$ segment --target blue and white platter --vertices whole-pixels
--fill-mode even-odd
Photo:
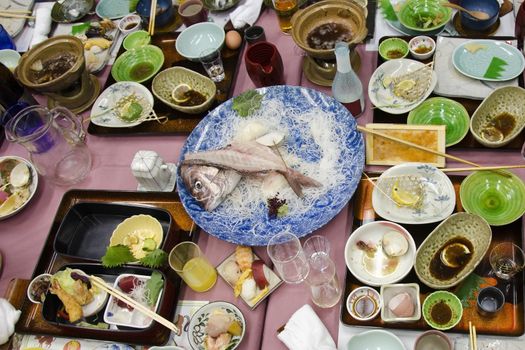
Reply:
[[[177,177],[177,187],[180,198],[185,208],[194,221],[204,230],[219,239],[242,245],[255,246],[262,246],[267,244],[272,236],[280,232],[289,231],[300,237],[304,236],[322,227],[343,209],[353,195],[360,181],[365,159],[363,137],[356,129],[356,121],[344,106],[331,97],[312,89],[292,86],[274,86],[255,90],[263,96],[260,108],[256,114],[241,118],[233,108],[233,99],[228,100],[209,113],[198,125],[189,136],[181,152],[180,160],[184,159],[186,153],[220,149],[231,143],[235,136],[235,132],[254,120],[261,121],[286,135],[285,141],[279,148],[287,164],[296,170],[301,171],[300,166],[310,171],[309,175],[322,183],[323,187],[317,190],[316,196],[311,195],[310,189],[305,189],[305,198],[293,200],[307,200],[308,205],[298,205],[299,210],[290,209],[288,214],[280,218],[269,218],[266,201],[262,198],[250,215],[239,215],[234,205],[227,200],[211,212],[206,211],[192,196],[186,187],[179,173]]]

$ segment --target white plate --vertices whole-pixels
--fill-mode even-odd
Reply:
[[[82,306],[82,311],[83,317],[88,317],[94,315],[104,308],[108,299],[108,292],[104,291],[97,287],[99,293],[93,294],[93,300],[88,304]],[[75,272],[80,275],[87,276],[85,272],[79,269],[72,269],[71,273]]]
[[[394,59],[384,63],[375,70],[370,79],[368,89],[368,94],[371,101],[376,107],[390,114],[401,114],[409,112],[423,102],[432,92],[437,82],[437,76],[435,72],[432,72],[432,79],[425,93],[416,101],[409,101],[395,95],[392,90],[384,86],[383,80],[388,77],[395,77],[403,75],[407,73],[413,72],[425,66],[422,62],[409,59]]]
[[[138,96],[143,96],[152,107],[154,103],[153,94],[144,86],[135,82],[117,82],[102,92],[95,102],[91,111],[90,117],[92,123],[99,126],[113,128],[132,127],[141,124],[145,119],[141,118],[131,123],[126,122],[118,118],[112,109],[118,100],[129,95],[134,92]]]
[[[449,178],[441,171],[435,167],[427,164],[419,163],[406,163],[392,167],[383,173],[378,180],[372,194],[372,205],[376,213],[383,218],[400,223],[411,224],[423,224],[437,222],[441,221],[449,216],[454,210],[456,199],[454,188]],[[382,179],[409,175],[416,176],[420,179],[423,189],[424,196],[422,204],[417,208],[403,206],[399,206],[384,194],[390,195],[390,191],[379,191]]]
[[[12,211],[2,216],[0,214],[0,221],[8,218],[16,214],[24,208],[29,202],[33,197],[35,193],[38,186],[38,174],[35,168],[32,163],[25,159],[20,157],[14,156],[7,156],[3,157],[0,157],[0,163],[6,160],[11,159],[15,160],[18,162],[25,163],[28,167],[30,171],[31,175],[30,182],[28,186],[29,194],[28,198],[20,205],[18,206]]]
[[[361,226],[352,233],[347,241],[345,248],[345,261],[347,266],[350,271],[358,280],[367,285],[372,286],[380,286],[397,282],[404,278],[410,271],[414,264],[416,252],[415,242],[409,232],[401,226],[395,223],[386,221],[375,221]],[[365,251],[359,248],[357,244],[360,240],[369,245],[375,246],[378,252],[374,256],[383,255],[386,259],[386,255],[380,253],[382,249],[381,242],[385,233],[393,230],[402,233],[409,243],[409,248],[407,252],[398,258],[397,265],[391,273],[381,276],[371,273],[365,266],[364,259],[367,259]],[[374,259],[376,265],[388,262],[383,259]]]

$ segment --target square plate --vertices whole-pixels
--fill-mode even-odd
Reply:
[[[241,294],[239,297],[253,310],[258,306],[260,302],[267,298],[271,293],[283,283],[279,276],[276,275],[274,271],[269,268],[265,263],[264,267],[269,284],[268,287],[268,291],[265,295],[254,302],[250,300],[244,299]],[[230,255],[222,262],[216,268],[218,273],[233,289],[235,286],[228,282],[224,275],[225,271],[225,266],[231,262],[235,262],[235,252]],[[256,254],[252,252],[254,257],[254,261],[261,260]],[[256,295],[260,294],[261,290],[258,286],[256,289]]]

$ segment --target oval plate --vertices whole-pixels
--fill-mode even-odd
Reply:
[[[29,168],[31,174],[31,178],[28,187],[29,194],[26,200],[22,204],[12,211],[4,215],[0,215],[0,221],[8,218],[16,214],[24,208],[29,202],[33,197],[35,193],[38,186],[38,174],[33,164],[27,160],[23,158],[15,156],[7,156],[3,157],[0,157],[0,165],[3,161],[11,159],[21,163],[25,163]]]
[[[375,70],[370,79],[368,87],[368,92],[371,102],[378,108],[390,114],[402,114],[410,111],[422,103],[432,92],[437,82],[437,76],[435,72],[432,72],[432,79],[425,92],[417,101],[408,101],[401,97],[396,96],[390,88],[384,86],[383,80],[390,77],[397,77],[417,70],[425,66],[422,62],[409,59],[394,59],[384,63]]]
[[[463,75],[476,79],[487,81],[506,81],[515,78],[521,74],[525,67],[525,59],[520,51],[513,46],[500,41],[486,40],[471,40],[460,45],[454,50],[452,59],[454,67]]]
[[[181,152],[181,160],[186,153],[222,148],[230,143],[234,135],[234,130],[255,120],[272,127],[271,131],[278,130],[286,134],[286,139],[280,149],[288,152],[293,152],[308,166],[312,166],[318,169],[321,156],[319,146],[314,140],[310,131],[310,125],[317,125],[314,131],[321,131],[317,136],[327,138],[336,156],[330,160],[322,159],[327,171],[334,176],[328,178],[330,183],[323,183],[325,191],[317,197],[305,211],[294,213],[294,208],[290,208],[290,213],[279,219],[269,219],[265,198],[261,200],[257,209],[241,218],[239,209],[224,203],[211,212],[204,210],[186,188],[180,175],[177,176],[177,187],[182,203],[193,220],[204,230],[220,239],[239,244],[253,246],[266,245],[272,236],[280,232],[288,230],[300,237],[306,235],[328,223],[349,201],[357,188],[364,165],[364,144],[362,135],[356,130],[356,122],[344,107],[331,97],[312,89],[290,86],[274,86],[255,90],[263,95],[260,111],[267,111],[267,115],[257,117],[253,116],[242,118],[232,109],[233,101],[228,100],[209,113],[190,134]],[[286,109],[291,113],[271,114],[271,110],[276,110],[276,105],[281,110]],[[305,192],[305,199],[309,198],[308,188]]]
[[[411,224],[420,224],[436,222],[440,221],[448,217],[453,211],[455,206],[456,200],[454,188],[450,180],[443,172],[431,165],[420,163],[406,163],[389,168],[384,172],[377,181],[372,194],[372,202],[373,208],[378,215],[388,220],[400,223]],[[409,175],[418,177],[420,179],[424,195],[422,204],[416,208],[404,206],[399,206],[390,198],[384,194],[390,195],[393,190],[386,185],[384,190],[379,190],[382,186],[382,181],[391,180],[396,177],[404,177]]]
[[[130,4],[131,0],[100,0],[97,5],[95,10],[97,15],[101,18],[119,19],[133,12],[134,11],[130,11]]]
[[[120,99],[129,95],[133,92],[135,92],[137,96],[143,96],[153,107],[154,100],[150,91],[144,86],[138,83],[132,82],[117,82],[102,92],[93,105],[90,115],[90,119],[92,123],[99,126],[112,128],[131,127],[141,124],[144,120],[140,117],[136,122],[129,123],[119,119],[113,111],[116,102]]]

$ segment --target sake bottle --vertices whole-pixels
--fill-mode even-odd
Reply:
[[[337,71],[332,84],[332,91],[333,97],[347,108],[355,118],[358,118],[364,110],[364,100],[362,83],[356,73],[353,71],[350,60],[349,48],[347,43],[341,41],[336,43],[335,50]]]

